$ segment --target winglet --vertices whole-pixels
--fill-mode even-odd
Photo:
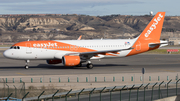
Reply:
[[[82,35],[80,36],[79,37],[77,40],[81,40]]]

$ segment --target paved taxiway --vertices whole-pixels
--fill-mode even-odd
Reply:
[[[113,58],[97,60],[93,60],[94,68],[92,69],[88,69],[86,68],[86,64],[83,64],[83,67],[65,67],[61,64],[55,65],[48,65],[45,60],[38,60],[32,61],[31,60],[30,65],[28,70],[24,69],[25,61],[23,60],[15,60],[7,59],[3,57],[2,50],[0,52],[0,76],[19,76],[28,75],[26,76],[35,75],[64,75],[83,74],[106,74],[125,73],[141,73],[142,68],[145,68],[147,73],[164,72],[180,72],[180,55],[174,55],[166,54],[162,55],[152,54],[142,54],[128,57],[124,58]]]

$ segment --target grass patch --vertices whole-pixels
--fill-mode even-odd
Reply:
[[[13,45],[0,45],[0,47],[11,47]]]
[[[157,50],[152,50],[145,53],[154,54],[168,54],[167,51],[167,49],[155,49]],[[180,51],[176,52],[171,52],[171,54],[180,54]]]

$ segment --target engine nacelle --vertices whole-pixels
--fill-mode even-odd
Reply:
[[[49,64],[57,64],[62,63],[62,60],[58,59],[55,59],[51,60],[47,60],[45,61]]]
[[[69,55],[65,56],[62,57],[63,63],[65,66],[75,66],[79,64],[80,64],[81,61],[79,56],[67,56]]]

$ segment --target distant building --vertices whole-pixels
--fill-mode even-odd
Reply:
[[[169,45],[180,45],[180,38],[169,38]]]

